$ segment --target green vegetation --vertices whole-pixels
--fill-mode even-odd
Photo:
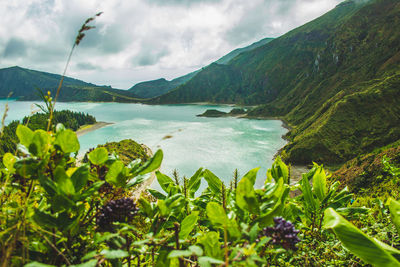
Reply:
[[[88,153],[88,163],[77,164],[76,154],[80,146],[75,133],[58,124],[55,132],[33,131],[22,125],[18,125],[16,135],[20,141],[18,157],[7,152],[3,158],[4,167],[0,168],[1,202],[0,222],[1,266],[41,266],[39,262],[48,266],[74,265],[81,266],[121,266],[125,265],[148,266],[298,266],[322,264],[327,265],[362,265],[361,261],[343,248],[341,244],[367,263],[382,266],[380,261],[386,261],[396,267],[398,251],[394,248],[400,244],[400,239],[395,229],[398,225],[398,203],[392,199],[386,207],[378,198],[369,208],[359,207],[349,204],[355,196],[337,182],[332,183],[322,166],[316,164],[302,179],[298,186],[290,186],[290,172],[279,156],[268,171],[264,186],[259,189],[253,188],[258,170],[254,168],[240,179],[236,177],[228,187],[208,169],[199,169],[191,178],[173,179],[157,171],[156,176],[163,192],[147,189],[156,201],[143,197],[136,202],[129,197],[131,190],[149,178],[149,174],[160,166],[163,152],[159,151],[143,165],[136,161],[125,164],[117,157],[110,155],[105,147],[99,147]],[[400,182],[400,169],[385,163],[392,171],[392,179]],[[206,187],[202,192],[198,192],[201,182],[206,183]],[[379,233],[369,225],[379,223]],[[366,234],[361,233],[355,226],[366,228]],[[368,252],[373,249],[378,256],[370,257]],[[291,191],[299,191],[296,197],[289,197]],[[344,218],[354,221],[355,227]],[[367,235],[380,239],[379,243]],[[382,242],[390,242],[391,248]]]
[[[210,102],[220,103],[258,104],[258,107],[248,112],[248,117],[280,117],[292,127],[287,136],[289,143],[283,150],[283,155],[286,161],[296,164],[311,164],[313,160],[331,165],[341,164],[359,155],[400,140],[399,106],[400,98],[398,91],[400,81],[398,44],[400,40],[400,34],[397,30],[400,26],[400,4],[395,0],[350,1],[344,2],[328,13],[256,49],[242,53],[234,58],[226,65],[212,64],[204,69],[188,82],[174,90],[152,101],[158,103]]]
[[[36,89],[40,88],[45,91],[50,91],[52,95],[56,95],[56,89],[62,76],[54,74],[16,67],[12,67],[8,68],[0,69],[0,98],[5,98],[12,92],[12,97],[17,98],[20,100],[39,100],[41,98]],[[129,91],[116,89],[106,86],[99,86],[71,78],[65,77],[63,82],[63,86],[59,96],[59,101],[76,101],[80,102],[84,101],[119,102],[138,102],[136,97]]]
[[[18,139],[15,133],[16,133],[17,126],[21,124],[26,125],[32,130],[42,129],[46,131],[49,117],[49,113],[37,113],[28,117],[23,117],[22,122],[14,121],[4,127],[3,133],[1,137],[0,148],[0,155],[1,159],[6,152],[15,153]],[[67,110],[60,111],[55,111],[53,117],[53,126],[59,123],[63,123],[66,127],[76,131],[80,126],[92,124],[96,123],[96,119],[91,115],[80,112],[75,112]]]
[[[246,110],[241,108],[233,108],[229,113],[220,111],[219,110],[211,109],[206,110],[204,113],[197,115],[199,117],[219,117],[238,116],[242,116],[246,115]]]
[[[143,162],[145,162],[149,159],[149,155],[144,147],[133,140],[129,139],[125,139],[118,142],[109,142],[103,145],[98,145],[97,148],[102,147],[106,148],[108,152],[112,154],[115,153],[118,157],[124,164],[128,164],[134,160],[139,159]],[[85,155],[84,161],[88,162],[87,161],[87,155],[92,149]]]
[[[163,78],[151,81],[142,82],[135,85],[128,90],[138,97],[146,99],[156,97],[164,94],[174,89],[180,85],[185,83],[196,75],[200,71],[195,71],[190,73],[172,80],[168,81]]]
[[[199,117],[223,117],[227,115],[229,113],[213,109],[209,109],[204,112],[204,113],[197,115]]]

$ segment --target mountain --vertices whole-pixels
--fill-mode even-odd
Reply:
[[[16,66],[14,67],[0,69],[0,98],[6,98],[12,91],[12,97],[22,100],[36,100],[40,99],[37,89],[44,91],[51,91],[52,95],[55,95],[61,76],[59,75],[27,69]],[[79,80],[67,77],[65,76],[59,98],[60,101],[80,101],[131,102],[136,102],[136,98],[132,93],[125,90],[120,90],[105,86],[99,86]]]
[[[245,47],[236,49],[232,51],[226,55],[215,61],[215,63],[220,64],[228,64],[230,60],[231,60],[240,54],[244,52],[252,50],[256,48],[264,45],[268,43],[274,39],[275,38],[265,38],[261,40],[253,43],[253,44],[250,45]]]
[[[241,53],[224,65],[215,63],[205,68],[189,81],[166,94],[154,99],[151,103],[177,103],[200,102],[229,103],[260,105],[248,114],[253,117],[281,117],[293,128],[286,137],[290,141],[281,154],[288,161],[297,164],[307,164],[313,161],[326,162],[331,164],[342,163],[361,153],[365,153],[376,147],[386,145],[400,138],[400,81],[400,2],[396,0],[374,0],[368,1],[354,0],[343,2],[324,15],[268,43],[253,50]]]
[[[155,80],[142,82],[135,85],[128,90],[133,93],[137,96],[143,98],[151,98],[159,96],[165,94],[170,91],[187,82],[197,75],[202,70],[198,70],[185,75],[169,81],[163,78]],[[265,38],[248,46],[241,48],[236,49],[224,56],[219,59],[213,63],[222,64],[228,64],[231,59],[244,52],[249,51],[256,48],[266,44],[274,39],[272,38]]]
[[[151,98],[162,95],[168,92],[182,84],[183,84],[195,76],[199,71],[195,71],[185,75],[169,81],[163,78],[155,80],[142,82],[135,85],[128,90],[138,97],[145,99]]]

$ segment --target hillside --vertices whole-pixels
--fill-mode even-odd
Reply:
[[[361,152],[367,152],[375,147],[385,145],[400,138],[399,117],[400,112],[398,106],[400,99],[399,91],[400,35],[398,30],[400,26],[400,2],[392,0],[378,0],[374,1],[345,1],[326,14],[256,49],[242,53],[225,65],[213,64],[203,70],[190,81],[167,94],[156,99],[154,103],[178,103],[203,101],[221,103],[256,104],[261,105],[248,114],[253,117],[281,117],[294,128],[287,136],[290,142],[284,149],[284,155],[288,161],[298,164],[310,163],[314,160],[330,163],[340,163],[350,159]]]
[[[163,78],[155,80],[142,82],[135,85],[128,90],[132,92],[137,96],[143,98],[151,98],[159,96],[165,94],[183,84],[191,80],[198,73],[202,70],[198,70],[185,75],[169,81]],[[234,58],[238,55],[244,52],[249,51],[256,48],[266,44],[274,39],[272,38],[265,38],[248,46],[241,48],[236,49],[225,55],[212,64],[227,64]]]
[[[0,98],[6,98],[12,91],[12,97],[22,100],[36,100],[40,99],[36,89],[40,89],[44,91],[51,91],[54,96],[61,77],[60,75],[27,69],[16,66],[14,67],[0,69]],[[131,102],[135,102],[136,100],[135,96],[130,92],[123,90],[114,89],[110,87],[103,86],[99,86],[79,80],[67,77],[65,77],[60,95],[58,100],[65,101],[80,101]]]
[[[195,76],[199,71],[195,71],[185,75],[169,81],[163,78],[155,80],[142,82],[135,85],[128,90],[138,97],[145,98],[151,98],[162,95],[168,92],[182,84],[186,82]]]
[[[215,63],[220,64],[227,64],[234,58],[240,54],[244,52],[252,50],[256,48],[264,45],[272,41],[275,38],[265,38],[261,40],[253,43],[251,45],[241,48],[236,49],[232,51],[226,55],[217,60]]]

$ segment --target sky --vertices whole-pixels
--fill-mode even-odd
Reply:
[[[90,25],[97,26],[88,32],[74,53],[66,75],[99,85],[110,85],[115,88],[127,89],[139,82],[161,78],[172,79],[206,66],[236,48],[243,47],[266,37],[278,37],[291,30],[322,15],[339,4],[342,0],[103,0],[0,0],[0,64],[0,68],[16,66],[59,74],[63,72],[66,60],[77,33],[86,19],[101,11],[105,12]]]

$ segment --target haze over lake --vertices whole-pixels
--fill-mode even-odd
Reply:
[[[195,117],[208,109],[214,108],[223,111],[230,111],[233,107],[225,106],[195,105],[153,105],[110,103],[57,103],[56,110],[68,109],[88,113],[95,116],[98,121],[112,122],[113,124],[86,134],[79,138],[82,154],[90,148],[111,141],[118,141],[129,138],[149,146],[154,152],[158,149],[162,149],[164,153],[164,158],[161,171],[169,176],[175,168],[180,175],[190,177],[201,166],[209,169],[228,184],[236,167],[242,176],[252,168],[261,167],[258,176],[257,183],[258,187],[263,183],[266,171],[271,165],[274,154],[287,143],[281,138],[287,131],[279,120],[255,120],[232,118],[213,118]],[[30,114],[33,102],[27,102],[9,101],[10,110],[6,120],[6,124],[15,119],[20,119]],[[4,110],[5,101],[0,99],[0,111]]]

